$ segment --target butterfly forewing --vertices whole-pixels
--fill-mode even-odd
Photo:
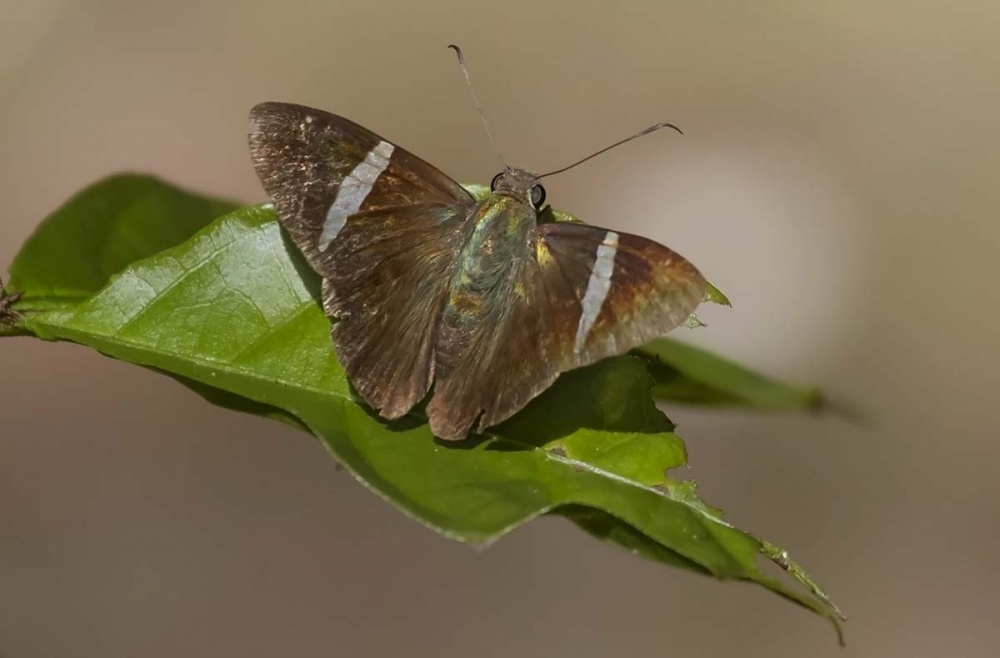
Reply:
[[[313,266],[322,274],[325,261],[334,259],[334,250],[330,250],[339,225],[343,229],[352,215],[365,211],[442,209],[467,212],[476,202],[463,188],[433,166],[372,132],[342,117],[300,105],[271,102],[258,105],[251,111],[250,149],[256,171],[273,202],[279,217]]]
[[[564,370],[589,364],[611,355],[620,354],[661,336],[682,324],[704,299],[707,282],[692,264],[674,251],[646,238],[582,224],[550,223],[538,227],[537,257],[545,287],[550,297],[563,306],[570,289],[576,302],[573,313],[556,313],[560,367]]]
[[[406,414],[428,392],[434,373],[433,344],[453,265],[463,241],[463,232],[475,200],[456,183],[430,165],[366,129],[340,117],[298,105],[265,102],[251,111],[251,150],[255,167],[280,219],[313,268],[322,276],[325,313],[338,320],[332,331],[338,357],[361,396],[388,419]]]

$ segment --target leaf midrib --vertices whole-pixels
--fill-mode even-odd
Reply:
[[[227,374],[240,376],[254,382],[260,382],[270,384],[278,384],[322,396],[349,401],[356,404],[352,397],[329,389],[323,389],[278,377],[266,377],[252,376],[252,371],[236,366],[225,361],[217,361],[191,355],[179,356],[175,353],[153,347],[143,343],[138,343],[105,334],[101,341],[121,347],[191,363],[203,368],[219,370]],[[63,326],[47,324],[43,320],[38,323],[44,325],[58,334],[87,334],[100,337],[101,335]],[[33,318],[31,322],[39,322],[38,318]],[[201,382],[210,386],[212,382]],[[257,402],[268,402],[258,398]]]

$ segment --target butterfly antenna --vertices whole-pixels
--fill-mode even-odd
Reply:
[[[673,124],[664,122],[656,124],[613,144],[595,152],[574,163],[562,168],[542,174],[537,178],[542,178],[564,172],[577,166],[599,155],[633,140],[644,136],[664,128],[670,128],[683,135],[683,131]]]
[[[464,55],[459,46],[452,44],[447,47],[453,49],[457,55],[458,63],[464,76],[481,120],[484,129],[491,144],[500,160],[503,164],[505,168],[509,168],[491,133],[488,123],[475,91],[465,63]]]

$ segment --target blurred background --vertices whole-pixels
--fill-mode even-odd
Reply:
[[[498,169],[447,43],[461,43],[495,135],[510,162],[540,171],[558,167],[658,120],[679,124],[686,137],[663,131],[547,182],[549,201],[591,223],[644,234],[683,252],[733,299],[734,308],[704,308],[708,329],[678,334],[783,379],[814,384],[865,411],[870,427],[828,418],[668,410],[687,440],[692,467],[674,475],[698,480],[705,500],[726,509],[731,521],[790,549],[850,615],[843,651],[824,622],[756,587],[716,581],[641,561],[593,541],[561,519],[538,520],[481,553],[443,539],[399,514],[335,467],[317,441],[277,424],[214,409],[170,380],[71,345],[20,339],[0,343],[0,655],[9,658],[52,656],[625,656],[994,656],[1000,638],[996,546],[1000,536],[996,292],[1000,238],[1000,6],[995,2],[765,2],[313,2],[0,0],[0,266],[5,268],[36,223],[78,189],[114,171],[148,171],[195,190],[256,202],[264,199],[246,151],[247,112],[257,101],[282,100],[314,105],[353,118],[464,181],[488,181]]]

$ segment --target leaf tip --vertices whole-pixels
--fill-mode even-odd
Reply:
[[[707,283],[704,301],[726,306],[731,308],[732,304],[728,297],[720,290],[711,283],[705,282]]]
[[[787,573],[810,593],[818,603],[822,612],[832,624],[838,637],[839,646],[847,646],[841,624],[847,621],[847,617],[826,593],[816,580],[809,575],[800,565],[791,559],[787,550],[763,540],[759,540],[761,553]]]

